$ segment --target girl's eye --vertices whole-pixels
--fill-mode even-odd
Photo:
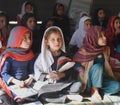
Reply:
[[[51,39],[51,41],[55,41],[55,39]]]
[[[63,40],[61,39],[60,37],[58,40],[59,42]]]

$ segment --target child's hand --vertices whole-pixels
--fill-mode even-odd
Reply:
[[[33,80],[33,79],[34,78],[30,77],[24,81],[24,85],[27,86],[31,84]]]
[[[53,78],[53,79],[57,76],[57,72],[55,71],[53,71],[50,73],[49,74],[47,77],[49,78]]]
[[[60,79],[65,77],[65,74],[62,72],[57,72],[57,75],[56,80],[60,80]]]
[[[65,75],[65,74],[61,72],[52,71],[51,73],[46,76],[46,78],[53,78],[54,80],[58,80],[66,76]]]

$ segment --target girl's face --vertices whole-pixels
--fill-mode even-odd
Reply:
[[[25,7],[25,11],[26,13],[30,13],[32,10],[32,6],[29,4],[28,3]]]
[[[84,23],[84,28],[86,31],[90,28],[92,24],[91,20],[86,20]]]
[[[120,19],[116,19],[114,22],[114,26],[115,30],[120,30]]]
[[[105,14],[104,10],[99,10],[98,13],[98,17],[101,18],[105,18]]]
[[[20,47],[25,49],[29,49],[31,45],[31,36],[30,32],[26,32],[22,41]]]
[[[6,22],[6,18],[3,16],[1,16],[0,19],[0,29],[1,29],[5,27],[6,27],[7,23]]]
[[[101,46],[105,46],[107,42],[105,35],[105,32],[103,31],[101,31],[98,38],[98,45]]]
[[[61,15],[59,16],[63,15],[64,11],[64,8],[62,6],[58,6],[56,9],[58,15]]]
[[[54,32],[53,34],[52,32],[46,41],[47,46],[49,46],[51,52],[52,51],[53,52],[58,51],[62,48],[63,42],[61,34],[57,32],[57,33]]]
[[[33,17],[29,17],[31,18],[28,18],[27,22],[27,26],[30,30],[34,30],[36,26],[36,19]]]

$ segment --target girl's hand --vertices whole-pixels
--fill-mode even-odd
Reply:
[[[106,60],[109,60],[110,54],[110,48],[107,46],[106,46],[103,52],[104,56]]]
[[[53,79],[57,76],[57,72],[55,71],[53,71],[47,75],[46,74],[46,78],[53,78]]]
[[[60,80],[60,79],[65,77],[65,74],[62,72],[57,72],[57,77],[56,75],[55,80]]]
[[[52,71],[50,74],[46,75],[46,78],[53,78],[55,80],[59,80],[64,77],[65,77],[65,74],[61,72]]]
[[[34,78],[30,77],[24,81],[24,85],[27,86],[31,84],[33,80],[33,79]]]

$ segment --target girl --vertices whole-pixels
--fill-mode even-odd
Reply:
[[[21,21],[21,25],[26,27],[32,31],[33,35],[33,42],[31,48],[34,54],[37,55],[39,54],[41,45],[42,37],[42,35],[40,35],[40,32],[38,28],[37,27],[37,20],[35,14],[31,13],[25,13],[23,16]]]
[[[82,46],[83,42],[83,40],[87,31],[91,26],[91,18],[87,16],[83,16],[80,20],[79,23],[79,27],[73,34],[69,44],[69,49],[71,49],[70,53],[71,52],[73,54],[75,54],[79,47],[80,48]],[[74,50],[72,50],[73,47]],[[73,52],[74,51],[76,52]]]
[[[66,102],[67,99],[72,100],[76,100],[81,101],[82,99],[83,98],[79,95],[75,95],[76,94],[79,94],[81,87],[81,83],[79,82],[72,81],[68,82],[67,79],[68,81],[67,77],[69,70],[64,72],[61,72],[57,71],[57,66],[58,68],[57,62],[61,62],[60,59],[61,58],[66,58],[62,61],[66,61],[68,59],[67,61],[70,61],[70,60],[71,59],[66,57],[65,50],[65,46],[63,36],[61,29],[56,26],[51,26],[53,27],[49,27],[45,32],[43,37],[42,44],[41,52],[36,61],[35,62],[34,68],[35,76],[36,80],[43,81],[44,85],[46,82],[46,85],[42,86],[40,90],[39,91],[39,95],[38,95],[40,100],[46,102]],[[71,94],[69,93],[74,94],[74,95],[69,95],[67,94]]]
[[[70,35],[70,25],[69,18],[65,13],[65,9],[64,5],[60,3],[56,3],[56,4],[53,11],[53,16],[55,23],[55,25],[61,28],[62,29],[65,40],[65,45],[68,45],[69,40],[71,36]]]
[[[95,98],[102,99],[101,95],[100,97],[99,89],[103,89],[102,90],[105,94],[109,94],[118,93],[116,92],[120,91],[120,83],[116,81],[111,68],[108,61],[109,60],[109,56],[110,52],[108,51],[110,51],[108,46],[106,46],[106,39],[105,34],[101,27],[93,26],[87,31],[87,33],[84,40],[83,45],[78,51],[75,55],[74,57],[74,61],[79,62],[85,67],[84,81],[83,82],[85,85],[87,91],[90,92],[91,90],[91,96]]]
[[[34,7],[32,3],[27,1],[25,1],[22,6],[21,9],[21,14],[18,14],[17,19],[18,25],[22,24],[21,23],[21,20],[24,14],[27,13],[34,13]]]
[[[106,35],[108,42],[109,43],[107,43],[110,48],[111,53],[110,54],[112,55],[109,55],[113,58],[115,58],[120,61],[120,54],[118,50],[117,52],[117,45],[119,45],[120,40],[119,36],[120,38],[120,18],[117,16],[113,16],[109,19],[106,31]]]
[[[103,8],[100,8],[96,9],[93,15],[92,21],[93,19],[93,25],[97,25],[102,27],[102,28],[106,29],[108,19],[107,18],[105,10]]]
[[[6,49],[7,41],[9,33],[10,30],[8,26],[9,22],[9,20],[7,14],[2,11],[0,13],[0,54]]]
[[[9,85],[14,84],[18,86],[23,87],[30,85],[33,79],[33,75],[34,73],[33,69],[34,59],[34,55],[32,51],[30,49],[32,42],[32,32],[26,28],[22,26],[16,26],[11,30],[9,40],[8,38],[7,48],[1,55],[1,59],[0,68],[1,74],[0,83],[1,87],[5,90],[10,97],[15,99],[18,103],[23,101],[23,100],[11,93],[9,89],[8,88]]]

